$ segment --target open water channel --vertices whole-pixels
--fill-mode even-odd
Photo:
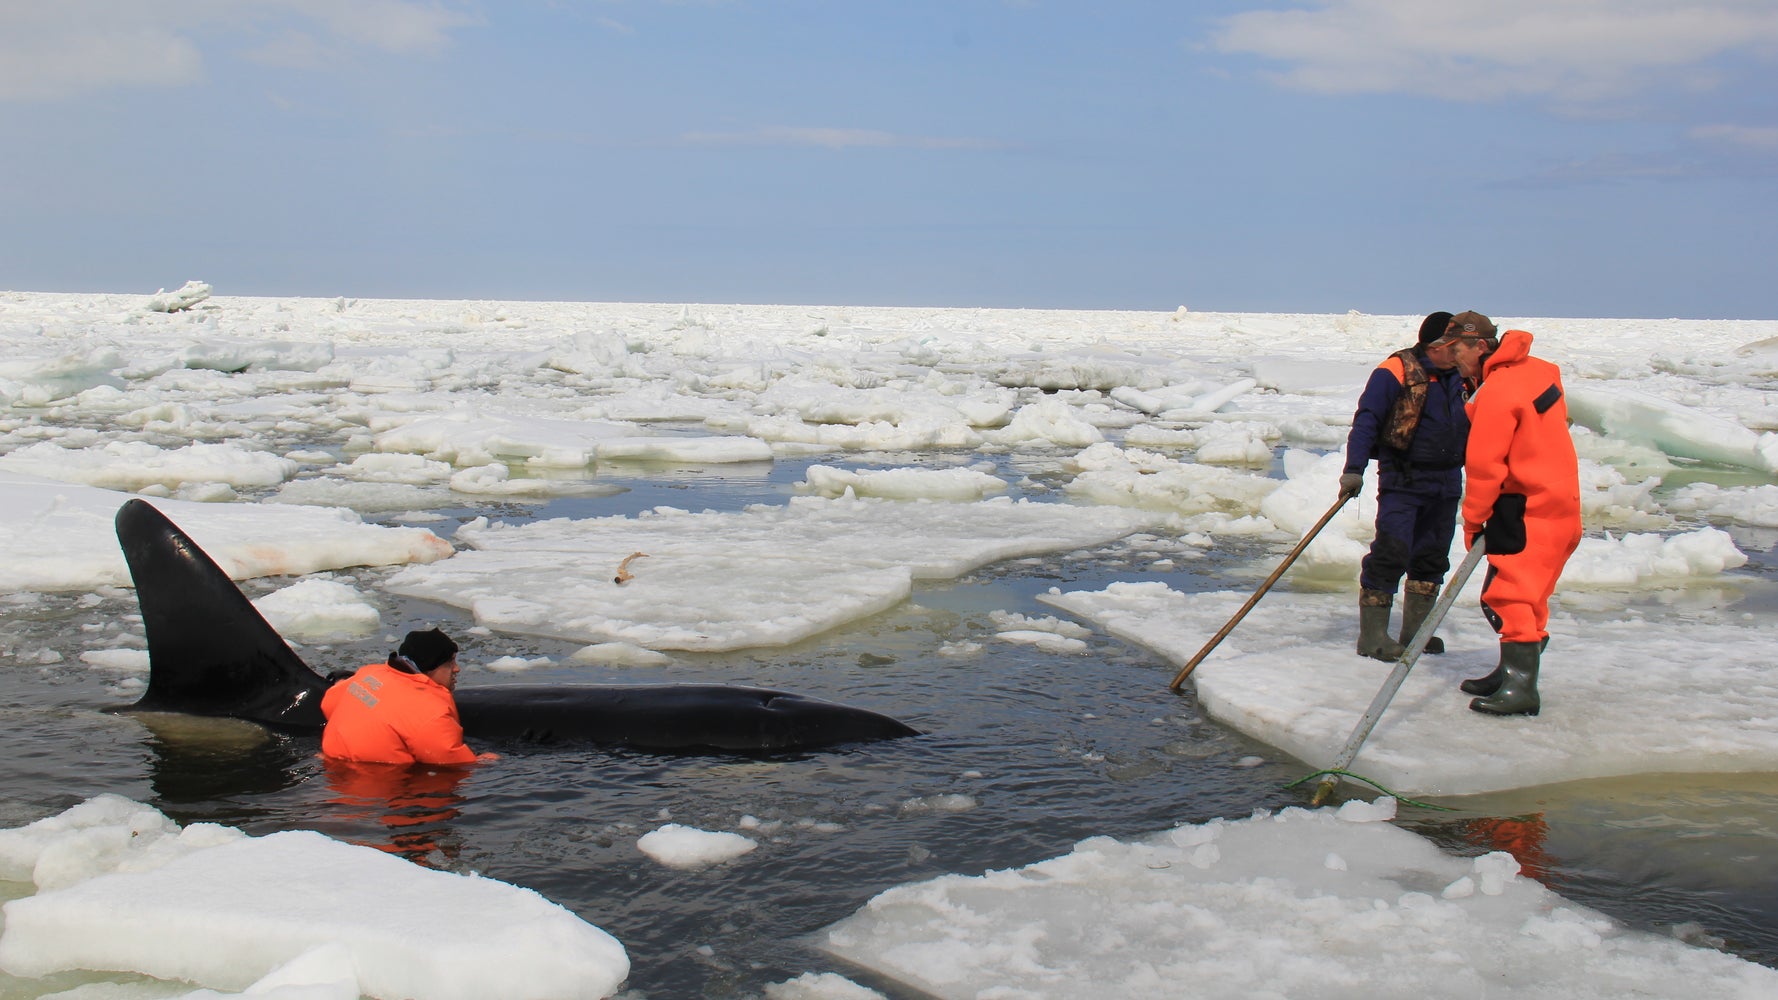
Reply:
[[[525,671],[522,681],[718,681],[776,687],[883,711],[926,732],[918,738],[790,756],[665,756],[594,748],[511,753],[462,777],[418,783],[395,797],[341,783],[317,759],[317,740],[270,735],[250,725],[202,719],[114,715],[113,678],[80,662],[81,651],[122,645],[141,631],[131,590],[48,596],[0,605],[0,826],[21,825],[107,791],[148,802],[179,822],[214,821],[260,834],[299,827],[399,852],[421,863],[531,887],[616,936],[631,955],[630,995],[650,998],[745,997],[806,971],[836,971],[899,999],[914,995],[815,950],[810,937],[890,886],[940,875],[1019,866],[1063,853],[1087,835],[1136,837],[1179,824],[1308,802],[1309,787],[1284,787],[1324,763],[1297,762],[1199,715],[1192,697],[1166,691],[1176,666],[1101,634],[1083,656],[994,641],[991,613],[1055,614],[1034,597],[1048,588],[1095,589],[1115,580],[1160,579],[1179,590],[1252,589],[1255,565],[1273,564],[1283,553],[1243,539],[1161,573],[1134,543],[992,566],[947,584],[922,586],[899,608],[789,647],[720,654],[676,654],[670,668],[591,671],[568,665]],[[1454,811],[1404,807],[1397,821],[1459,854],[1511,848],[1534,875],[1568,897],[1638,927],[1667,931],[1778,966],[1778,775],[1619,779],[1436,802]],[[616,496],[446,510],[430,527],[444,536],[474,515],[508,519],[623,514],[663,504],[698,511],[785,500],[806,462],[694,470],[650,469],[599,478],[628,488]],[[566,659],[575,644],[468,631],[473,622],[457,609],[383,597],[383,636],[358,643],[301,648],[305,660],[322,670],[379,660],[402,631],[438,623],[463,642],[464,686],[510,679],[475,666],[505,655]],[[635,838],[669,820],[704,829],[742,831],[761,845],[744,859],[701,871],[666,868],[638,852]],[[36,996],[42,986],[0,978],[0,997]],[[1774,578],[1769,547],[1738,573]],[[368,595],[388,569],[352,573]],[[289,581],[248,581],[243,588],[254,597]],[[981,652],[959,658],[945,647],[980,641]],[[85,981],[74,974],[54,980],[61,990]]]

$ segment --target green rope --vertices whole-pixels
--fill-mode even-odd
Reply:
[[[1300,779],[1283,786],[1284,790],[1289,790],[1316,778],[1331,775],[1336,775],[1368,784],[1403,804],[1415,807],[1439,811],[1458,811],[1456,809],[1410,799],[1395,793],[1373,780],[1346,770],[1334,769],[1325,769],[1308,774]]]

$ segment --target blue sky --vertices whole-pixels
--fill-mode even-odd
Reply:
[[[199,278],[220,294],[1338,312],[1419,314],[1439,308],[1516,315],[1778,319],[1778,4],[1768,0],[1354,0],[1219,2],[524,0],[472,3],[407,0],[0,0],[0,289],[149,292]]]

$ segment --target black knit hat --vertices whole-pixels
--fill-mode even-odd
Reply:
[[[453,659],[458,651],[458,645],[440,629],[434,628],[424,631],[409,631],[396,654],[390,657],[390,664],[395,665],[396,657],[405,658],[421,673],[428,672]]]
[[[1424,347],[1443,338],[1453,314],[1441,311],[1432,313],[1425,317],[1419,329],[1418,336],[1418,346]]]

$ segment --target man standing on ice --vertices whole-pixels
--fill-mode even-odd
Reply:
[[[1416,346],[1393,353],[1373,371],[1360,398],[1346,446],[1346,463],[1339,482],[1342,498],[1356,497],[1362,488],[1364,468],[1373,457],[1378,461],[1378,502],[1375,539],[1360,568],[1360,624],[1356,652],[1385,661],[1398,659],[1432,608],[1449,567],[1449,557],[1462,490],[1462,471],[1469,425],[1460,378],[1446,332],[1451,313],[1435,312],[1422,321]],[[1396,590],[1405,572],[1407,579],[1399,642],[1389,635],[1389,620]],[[1442,653],[1442,640],[1430,640],[1426,652]]]
[[[1489,676],[1463,681],[1462,691],[1477,696],[1469,705],[1473,710],[1494,715],[1539,714],[1537,683],[1541,653],[1547,643],[1548,599],[1582,535],[1577,457],[1568,425],[1565,396],[1558,366],[1530,355],[1531,333],[1512,329],[1497,337],[1495,324],[1477,312],[1462,312],[1452,318],[1446,336],[1455,342],[1455,360],[1464,377],[1477,385],[1468,406],[1470,422],[1462,516],[1466,545],[1483,535],[1489,567],[1481,598],[1485,614],[1500,636],[1500,662]]]

